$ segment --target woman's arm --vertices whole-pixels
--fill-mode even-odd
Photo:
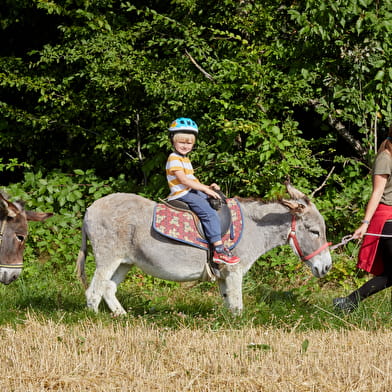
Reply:
[[[366,233],[369,223],[373,216],[374,212],[375,212],[383,194],[388,177],[388,175],[373,175],[373,190],[369,201],[367,205],[363,222],[361,226],[354,232],[353,237],[356,238],[362,238],[365,233]]]

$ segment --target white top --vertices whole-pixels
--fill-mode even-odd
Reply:
[[[170,195],[168,196],[168,200],[173,200],[186,195],[191,189],[179,182],[177,178],[174,174],[175,171],[183,171],[188,178],[195,181],[199,182],[194,175],[194,171],[191,163],[188,157],[179,154],[174,152],[169,155],[166,165],[166,174],[168,183],[170,190]]]

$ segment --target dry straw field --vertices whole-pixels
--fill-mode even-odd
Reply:
[[[32,392],[39,391],[139,391],[143,392],[156,391],[211,391],[240,392],[244,391],[321,392],[392,392],[391,367],[392,335],[390,331],[382,330],[375,332],[359,330],[290,332],[268,328],[246,328],[239,330],[208,331],[188,328],[176,329],[160,328],[148,325],[141,320],[125,321],[105,324],[89,321],[71,326],[49,321],[41,321],[36,315],[28,315],[26,322],[15,327],[0,326],[1,352],[0,388],[4,391]]]

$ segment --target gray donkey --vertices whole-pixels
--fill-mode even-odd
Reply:
[[[87,306],[97,312],[102,297],[115,316],[127,313],[116,297],[117,286],[123,281],[132,266],[137,266],[145,273],[161,279],[181,282],[200,280],[205,276],[206,258],[206,251],[167,238],[152,230],[153,213],[155,202],[134,194],[116,193],[104,197],[96,201],[86,210],[82,230],[82,243],[77,262],[78,277],[86,287]],[[259,257],[275,247],[289,243],[294,251],[311,269],[314,276],[322,277],[330,270],[332,263],[327,241],[324,219],[309,198],[289,184],[285,184],[291,199],[268,203],[247,199],[238,199],[243,217],[243,232],[241,240],[232,252],[242,260],[237,265],[224,265],[217,280],[222,297],[230,310],[235,314],[241,313],[243,307],[242,296],[242,281],[245,274]],[[88,289],[84,269],[87,250],[87,236],[91,242],[96,264],[95,272]]]

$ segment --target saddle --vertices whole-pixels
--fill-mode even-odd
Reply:
[[[196,214],[191,211],[186,203],[174,200],[170,202],[163,201],[155,206],[153,217],[153,229],[160,234],[171,239],[197,247],[202,249],[209,250],[209,244],[206,238],[200,221]],[[243,222],[241,209],[237,200],[224,197],[220,203],[219,209],[217,210],[221,225],[222,240],[227,248],[233,249],[241,238]]]
[[[223,236],[229,229],[232,222],[232,218],[229,206],[227,204],[227,197],[219,190],[215,191],[220,195],[220,199],[215,199],[209,196],[208,200],[212,208],[216,210],[219,218],[221,231],[221,236]],[[191,213],[194,219],[196,227],[200,235],[204,239],[206,239],[203,227],[199,218],[196,214],[192,211],[187,203],[179,200],[172,200],[165,203],[176,209]]]

